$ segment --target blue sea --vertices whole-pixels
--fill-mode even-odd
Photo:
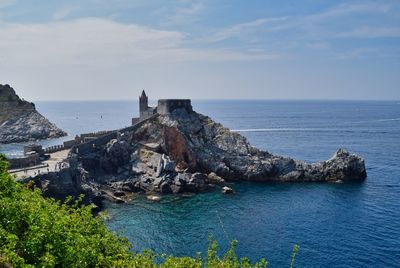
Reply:
[[[196,195],[166,196],[161,203],[149,203],[142,195],[130,204],[106,204],[111,218],[107,223],[109,228],[128,237],[137,252],[148,248],[158,253],[195,256],[197,252],[206,252],[210,234],[218,241],[222,250],[227,249],[230,240],[237,239],[239,244],[237,250],[238,256],[248,256],[254,261],[264,257],[270,262],[270,267],[289,267],[292,249],[296,243],[301,247],[294,267],[400,267],[400,102],[356,101],[193,101],[193,108],[247,137],[254,146],[276,154],[289,156],[309,162],[313,162],[330,158],[337,148],[343,147],[365,158],[368,176],[364,183],[338,184],[296,183],[284,184],[237,183],[231,185],[237,194],[230,196],[222,195],[219,190]],[[79,133],[120,128],[129,125],[131,117],[138,115],[136,101],[114,102],[37,102],[38,110],[61,128],[68,132],[70,136],[62,139],[42,141],[44,145],[57,144]],[[0,151],[11,157],[21,155],[22,144],[12,144],[0,147]]]

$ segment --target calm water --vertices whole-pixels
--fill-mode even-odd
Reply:
[[[136,251],[149,248],[157,252],[179,255],[194,255],[197,251],[206,251],[208,235],[212,235],[219,241],[221,248],[225,249],[232,238],[239,241],[238,252],[239,256],[249,256],[253,261],[265,256],[273,267],[288,267],[292,248],[295,243],[300,244],[300,253],[297,259],[296,267],[400,267],[400,102],[394,102],[243,101],[193,101],[194,108],[246,136],[253,145],[277,154],[286,155],[311,162],[329,158],[337,148],[344,147],[363,156],[366,160],[368,179],[362,184],[263,184],[248,183],[233,184],[236,194],[232,196],[221,195],[218,191],[191,196],[170,196],[158,204],[150,203],[140,197],[131,204],[117,205],[109,203],[108,208],[112,219],[107,223],[112,230],[120,231],[131,240]],[[53,102],[36,104],[39,110],[71,135],[83,132],[117,128],[129,125],[130,117],[137,115],[137,103],[121,102]],[[20,155],[21,145],[1,146],[2,151],[11,156]],[[43,142],[49,144],[60,142],[52,140]]]

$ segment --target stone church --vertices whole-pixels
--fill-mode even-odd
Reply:
[[[132,121],[132,126],[138,123],[151,117],[156,114],[168,114],[172,113],[175,109],[185,109],[189,113],[193,112],[193,110],[190,99],[162,99],[158,100],[158,105],[155,107],[150,107],[148,104],[148,97],[143,89],[141,96],[140,94],[139,99],[139,117],[133,118]]]

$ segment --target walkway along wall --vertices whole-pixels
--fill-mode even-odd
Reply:
[[[87,154],[96,152],[99,147],[104,146],[110,141],[113,139],[117,139],[118,135],[118,133],[129,132],[137,130],[147,122],[152,119],[159,115],[156,114],[132,126],[120,129],[113,132],[100,137],[94,140],[84,143],[73,146],[71,150],[71,153],[78,155],[76,156],[81,156]]]

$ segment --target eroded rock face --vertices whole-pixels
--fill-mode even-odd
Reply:
[[[166,126],[163,130],[164,130],[163,149],[167,152],[169,156],[175,160],[180,169],[195,169],[197,164],[192,152],[185,138],[182,134],[178,129],[174,127],[170,127]]]
[[[130,147],[128,143],[124,141],[118,141],[116,138],[108,142],[104,149],[104,154],[100,158],[100,166],[108,173],[118,172],[118,168],[124,166],[130,162]]]
[[[101,210],[104,197],[101,192],[101,185],[89,179],[89,173],[78,164],[75,158],[69,160],[70,166],[56,172],[51,172],[38,175],[33,178],[28,178],[24,179],[25,183],[33,182],[34,186],[40,188],[44,196],[63,200],[70,196],[76,199],[83,193],[84,197],[83,203],[87,204],[94,204],[98,207],[93,211],[97,211]]]
[[[34,104],[20,99],[13,89],[8,85],[0,85],[0,143],[5,143],[22,142],[41,139],[54,138],[61,137],[67,135],[64,131],[61,130],[36,111]]]
[[[186,167],[189,172],[211,173],[223,179],[228,180],[267,181],[297,182],[316,181],[320,182],[341,180],[346,181],[365,179],[366,175],[364,160],[358,156],[351,154],[340,148],[331,159],[319,163],[311,164],[285,157],[276,156],[251,146],[245,138],[239,134],[230,131],[207,117],[194,112],[188,113],[184,110],[177,110],[169,115],[161,115],[151,120],[136,132],[141,133],[146,133],[146,142],[157,142],[163,145],[163,153],[169,156],[181,166]],[[143,141],[140,136],[133,133],[133,137],[139,137],[132,139],[132,144]]]
[[[285,157],[274,155],[251,146],[247,140],[239,134],[230,131],[208,117],[182,109],[178,109],[170,114],[156,116],[149,119],[136,130],[127,130],[115,139],[108,142],[104,147],[96,148],[96,152],[81,156],[77,161],[75,170],[80,170],[65,181],[77,183],[76,187],[79,191],[96,197],[100,196],[116,202],[124,202],[131,192],[145,192],[150,195],[157,193],[163,194],[207,191],[217,185],[223,187],[226,181],[237,181],[241,180],[267,182],[325,182],[348,181],[363,181],[366,177],[365,164],[363,159],[340,148],[329,160],[311,164]],[[62,189],[73,189],[73,184],[69,184]],[[54,178],[49,182],[58,183],[59,179]]]
[[[339,149],[333,156],[332,158],[326,161],[315,164],[313,168],[321,172],[323,177],[328,181],[335,181],[339,180],[344,181],[353,181],[362,180],[366,178],[366,172],[364,160],[360,157],[353,154],[349,154],[345,149]],[[309,170],[312,172],[313,169]]]

